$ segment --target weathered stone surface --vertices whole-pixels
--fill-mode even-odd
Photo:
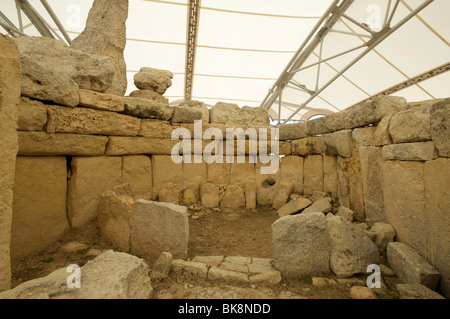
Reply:
[[[396,234],[394,228],[389,224],[384,223],[380,222],[375,222],[377,223],[374,223],[370,230],[371,232],[375,233],[375,237],[374,242],[380,251],[380,252],[384,252],[385,251],[388,244],[393,241]]]
[[[163,95],[166,91],[172,84],[173,75],[172,72],[165,70],[161,70],[148,67],[142,67],[139,72],[135,74],[134,78],[134,82],[137,88],[141,90],[150,90],[158,93]]]
[[[258,161],[255,165],[256,196],[257,204],[263,206],[271,206],[278,189],[281,177],[281,172],[279,168],[276,173],[272,174],[262,174],[261,172],[263,167],[269,166],[271,164],[263,164]]]
[[[77,251],[84,250],[88,249],[90,247],[86,244],[75,241],[73,241],[65,244],[60,248],[61,251],[67,253],[76,253]]]
[[[373,146],[381,146],[391,144],[393,143],[391,136],[389,132],[390,121],[393,115],[390,115],[383,118],[376,127],[375,134],[374,132],[374,137]]]
[[[349,181],[346,175],[347,161],[343,158],[338,156],[337,158],[337,162],[338,188],[338,194],[339,204],[344,206],[349,207],[351,206],[350,199],[350,190]]]
[[[306,137],[301,139],[293,140],[291,142],[292,154],[295,155],[303,156],[314,155],[319,155],[324,153],[323,144],[321,137],[317,137],[313,136],[315,137]]]
[[[307,131],[308,135],[312,136],[326,133],[330,133],[338,131],[344,129],[346,124],[345,117],[343,112],[336,112],[338,113],[333,113],[321,118],[310,120],[306,122]]]
[[[226,159],[224,158],[222,162],[223,163],[213,163],[207,164],[207,180],[211,182],[214,182],[220,185],[228,185],[230,182],[231,163],[226,163]]]
[[[329,271],[330,245],[330,241],[326,218],[322,213],[312,213],[305,215],[285,216],[275,221],[272,225],[272,234],[273,252],[275,268],[280,271],[283,277],[297,277],[306,274],[319,274]]]
[[[291,124],[283,124],[278,126],[279,130],[279,139],[280,141],[291,140],[295,140],[304,138],[308,136],[306,132],[306,123],[295,123]]]
[[[281,181],[279,186],[277,190],[277,193],[274,199],[272,206],[273,208],[278,210],[279,209],[286,204],[289,198],[289,197],[293,190],[293,183],[289,181]]]
[[[323,191],[323,161],[321,155],[312,155],[305,158],[304,165],[304,194],[308,195],[312,195],[316,191]]]
[[[152,199],[153,194],[152,171],[151,159],[147,156],[123,156],[122,159],[122,183],[129,183],[131,190],[131,196],[135,199]]]
[[[249,278],[249,280],[251,284],[270,285],[276,285],[280,283],[282,279],[280,272],[275,270],[270,270],[265,272],[254,275]]]
[[[156,101],[161,103],[168,104],[169,102],[169,100],[158,93],[150,90],[136,90],[130,93],[130,97],[142,98]]]
[[[202,163],[183,163],[183,188],[188,188],[192,190],[195,195],[200,195],[200,184],[207,180],[207,166],[205,161],[202,161]]]
[[[352,286],[350,290],[350,298],[353,299],[377,299],[377,298],[373,290],[373,289],[367,287],[357,286]]]
[[[227,270],[224,270],[214,266],[209,269],[208,274],[207,276],[208,280],[217,281],[222,281],[228,283],[248,283],[249,281],[248,275],[243,273],[236,272]]]
[[[100,234],[103,238],[112,243],[113,247],[124,252],[129,252],[130,248],[130,218],[134,204],[134,200],[130,196],[117,194],[115,191],[107,190],[100,198],[97,208],[98,221]]]
[[[19,107],[18,130],[23,131],[43,131],[44,127],[47,122],[47,107],[42,103],[38,101],[29,99],[25,97],[21,97]]]
[[[312,202],[313,202],[319,199],[327,197],[327,193],[326,192],[318,191],[314,191],[312,195],[312,196],[309,197]]]
[[[227,208],[231,209],[244,208],[246,207],[246,203],[244,190],[239,186],[234,184],[230,184],[226,189],[225,195],[224,196],[220,204],[221,208]]]
[[[333,197],[338,197],[338,174],[337,159],[335,156],[325,155],[323,157],[323,192],[328,193]]]
[[[397,284],[396,289],[399,295],[400,299],[445,299],[444,297],[432,290],[423,285],[419,284]]]
[[[387,256],[390,267],[394,270],[399,279],[408,284],[421,284],[431,289],[436,289],[438,283],[440,278],[440,273],[412,248],[406,244],[399,242],[390,242],[387,247]]]
[[[46,101],[51,101],[55,103],[74,107],[79,104],[79,88],[88,90],[92,90],[102,92],[109,88],[114,71],[112,62],[109,57],[90,54],[85,51],[80,51],[69,48],[62,42],[56,39],[52,39],[47,37],[23,37],[14,38],[16,43],[19,48],[21,56],[22,72],[22,95]]]
[[[80,100],[79,105],[85,107],[101,110],[108,111],[116,112],[120,112],[124,111],[124,100],[123,96],[115,95],[80,89],[79,92],[79,98]]]
[[[436,103],[431,107],[431,137],[435,144],[438,150],[441,157],[450,157],[450,105],[450,99],[446,99],[446,100]]]
[[[130,115],[137,117],[164,120],[166,121],[171,119],[174,112],[174,108],[170,107],[169,105],[152,100],[145,99],[141,98],[129,97],[125,97],[124,100],[125,104],[125,108],[124,113]]]
[[[162,252],[170,252],[174,258],[186,258],[189,233],[188,219],[186,207],[168,203],[164,203],[142,200],[138,200],[135,204],[130,220],[131,232],[131,252],[142,256],[150,261],[156,261]]]
[[[178,107],[175,107],[175,111],[171,122],[177,122],[192,123],[196,120],[202,120],[202,125],[209,124],[209,110],[207,106],[202,102],[193,100],[191,101],[186,101],[179,104]],[[198,119],[198,112],[202,113]]]
[[[245,125],[251,127],[261,126],[266,127],[264,126],[269,127],[270,123],[270,119],[267,110],[261,107],[257,107],[243,106],[240,110],[240,114],[243,120]]]
[[[206,264],[199,262],[190,262],[178,259],[173,260],[171,269],[172,273],[176,275],[180,275],[186,278],[205,279],[207,278],[208,270]]]
[[[108,138],[104,136],[95,136],[76,134],[49,134],[45,132],[18,132],[19,140],[19,155],[36,156],[42,155],[43,156],[65,155],[80,156],[98,156],[104,154],[106,145]]]
[[[279,155],[292,155],[291,142],[289,141],[279,141],[279,151],[278,149]]]
[[[397,240],[409,245],[417,251],[423,256],[427,256],[426,241],[426,227],[425,205],[424,168],[424,163],[418,162],[386,161],[383,165],[383,194],[387,219],[386,222],[392,225],[397,235]]]
[[[158,193],[158,201],[176,204],[178,205],[180,202],[180,197],[182,188],[179,184],[171,183],[173,182],[168,182],[162,186]]]
[[[380,271],[383,276],[386,276],[391,277],[395,276],[395,272],[390,268],[383,264],[379,264],[380,268]]]
[[[431,123],[430,106],[420,106],[394,114],[390,121],[389,130],[392,139],[395,144],[399,143],[416,142],[431,140],[430,123]]]
[[[272,267],[273,260],[268,258],[252,258],[251,263],[247,265],[250,273],[263,273],[272,270],[274,270],[273,265]]]
[[[336,216],[327,219],[327,221],[331,245],[330,268],[338,277],[349,277],[355,274],[361,273],[365,273],[368,265],[377,263],[379,257],[379,253],[376,246],[367,236],[362,229],[340,217]]]
[[[105,154],[110,156],[123,155],[170,155],[175,146],[178,151],[178,145],[179,141],[175,140],[155,138],[139,137],[129,137],[109,136],[109,142],[106,148]]]
[[[424,168],[425,189],[426,193],[425,201],[425,206],[427,237],[427,242],[428,252],[427,256],[428,260],[442,275],[440,282],[440,290],[445,297],[450,298],[450,199],[449,193],[450,185],[450,159],[440,158],[435,160],[426,162]]]
[[[172,161],[171,156],[165,155],[152,155],[153,181],[153,199],[156,200],[159,191],[163,185],[169,182],[172,182],[183,186],[183,180],[182,163],[177,164]]]
[[[432,160],[438,157],[438,153],[435,147],[435,145],[431,140],[426,142],[404,143],[399,144],[385,145],[382,149],[382,155],[385,160],[415,161],[427,161]]]
[[[339,131],[333,133],[325,134],[320,137],[322,141],[323,150],[322,154],[323,153],[327,155],[341,156],[347,158],[352,156],[353,149],[352,130],[343,130]]]
[[[117,157],[74,157],[71,162],[71,175],[68,184],[67,213],[71,227],[76,228],[80,227],[87,222],[97,217],[97,207],[102,194],[107,190],[111,190],[116,186],[120,184],[122,173],[122,159]]]
[[[200,194],[201,202],[204,207],[210,208],[219,207],[220,200],[219,189],[219,185],[213,182],[204,182],[200,184]]]
[[[340,183],[339,188],[342,187],[342,189],[338,189],[338,192],[344,192],[343,200],[342,202],[340,196],[340,204],[349,208],[354,212],[354,216],[357,221],[365,221],[365,213],[364,198],[363,183],[361,171],[361,163],[358,149],[354,148],[353,151],[352,157],[348,158],[344,158],[338,157],[338,178]],[[339,175],[343,174],[343,176]]]
[[[59,269],[45,277],[29,281],[22,284],[13,289],[0,294],[0,299],[114,299],[147,299],[151,297],[152,289],[148,274],[149,270],[147,265],[143,260],[131,255],[125,253],[109,250],[89,262],[80,268],[81,280],[81,289],[68,288],[67,281],[69,274],[66,268]]]
[[[138,136],[153,138],[157,138],[170,139],[174,129],[178,128],[177,124],[176,126],[166,121],[157,120],[153,119],[142,119],[141,126]]]
[[[352,137],[354,144],[355,147],[372,146],[373,144],[374,137],[377,127],[375,126],[368,126],[370,127],[357,128],[352,131]]]
[[[365,221],[370,225],[372,225],[376,222],[383,222],[387,221],[384,206],[383,187],[383,175],[382,171],[383,165],[382,148],[378,147],[372,147],[361,147],[359,149],[362,183],[364,198]]]
[[[187,188],[183,191],[182,196],[182,203],[187,206],[193,205],[193,204],[197,203],[197,199],[195,194],[194,193],[190,188]]]
[[[313,204],[306,208],[302,211],[302,214],[319,212],[324,213],[326,213],[331,212],[333,207],[332,202],[332,198],[327,197],[318,199],[312,203]]]
[[[72,41],[71,48],[94,54],[110,57],[113,64],[114,72],[111,85],[105,92],[108,93],[124,96],[127,86],[127,80],[126,65],[124,57],[124,51],[126,43],[126,22],[128,15],[128,0],[115,0],[111,1],[103,0],[95,0],[87,18],[85,30],[76,38]]]
[[[284,156],[281,160],[280,168],[281,174],[281,182],[293,182],[293,192],[300,194],[304,193],[303,192],[303,174],[304,158],[297,156]]]
[[[162,252],[155,264],[151,273],[151,279],[156,280],[160,280],[168,277],[169,273],[170,270],[172,266],[173,258],[172,254],[169,252]]]
[[[340,206],[336,215],[337,216],[341,217],[346,220],[350,222],[353,222],[354,218],[354,213],[350,209],[343,206]]]
[[[196,256],[190,261],[194,262],[203,263],[207,265],[208,266],[216,266],[220,264],[224,259],[224,256]]]
[[[228,103],[218,102],[215,106],[210,109],[210,123],[219,123],[226,124],[230,123],[237,124],[243,124],[243,120],[240,116],[240,107],[236,104],[232,104]]]
[[[18,156],[16,162],[16,171],[13,192],[14,191],[11,243],[11,259],[16,260],[44,248],[59,239],[69,227],[66,212],[67,176],[66,157],[22,157]]]
[[[4,35],[0,35],[0,124],[0,147],[1,151],[0,162],[0,262],[0,292],[11,287],[11,271],[10,254],[11,232],[14,176],[18,146],[17,128],[18,122],[18,107],[20,95],[21,72],[19,51],[13,40]]]
[[[140,128],[140,119],[125,115],[112,112],[96,110],[85,108],[72,108],[57,106],[48,106],[48,122],[46,128],[47,133],[72,133],[90,135],[108,135],[131,136],[136,136]]]

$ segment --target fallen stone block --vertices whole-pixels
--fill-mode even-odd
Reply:
[[[377,299],[377,298],[373,290],[373,289],[367,287],[357,286],[353,286],[350,290],[350,298],[353,299]]]
[[[302,211],[302,214],[313,213],[319,212],[323,213],[327,213],[332,211],[333,206],[332,203],[333,199],[329,197],[324,197],[326,198],[322,198],[318,199],[312,203],[313,204],[309,206]]]
[[[276,285],[280,283],[282,279],[280,272],[275,270],[271,270],[264,272],[251,276],[250,275],[249,281],[251,284],[270,285]]]
[[[396,289],[399,295],[400,299],[445,299],[445,298],[436,292],[430,289],[423,285],[419,284],[397,284]]]
[[[272,207],[277,210],[284,206],[288,200],[290,195],[293,191],[293,183],[289,181],[281,181],[277,191],[277,193],[273,201]]]
[[[172,262],[171,270],[172,274],[179,275],[188,278],[202,279],[206,281],[208,273],[208,268],[206,264],[199,262],[190,262],[182,260],[177,259]]]
[[[386,250],[387,246],[390,242],[393,242],[394,238],[396,235],[396,233],[392,225],[380,222],[374,223],[370,230],[371,232],[375,233],[375,237],[374,242],[380,251],[380,252],[384,252]]]
[[[348,208],[344,207],[345,206],[340,206],[336,215],[337,216],[341,217],[350,222],[353,222],[354,218],[354,214],[353,211]]]
[[[160,280],[168,277],[169,275],[170,270],[172,266],[173,258],[172,254],[168,252],[163,252],[158,259],[153,267],[153,269],[151,273],[151,279],[156,280]]]
[[[289,215],[292,215],[298,212],[311,205],[312,202],[308,199],[303,197],[298,199],[289,201],[288,203],[284,205],[280,208],[277,211],[278,216],[281,217]]]
[[[415,161],[429,161],[434,159],[438,157],[438,153],[434,143],[431,140],[426,142],[404,143],[399,144],[385,145],[382,149],[382,155],[385,160]]]

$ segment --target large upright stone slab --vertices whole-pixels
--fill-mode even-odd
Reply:
[[[44,248],[59,239],[69,227],[66,212],[67,180],[67,166],[65,157],[21,157],[17,157],[14,190],[11,248],[11,259],[16,260]]]
[[[177,259],[183,259],[187,257],[187,249],[189,234],[188,216],[186,207],[168,203],[164,203],[142,200],[138,200],[135,204],[130,220],[131,234],[131,252],[142,256],[150,262],[155,262],[162,252],[169,252]]]
[[[305,158],[304,165],[304,194],[308,195],[312,195],[316,191],[323,191],[323,161],[321,155],[312,155]]]
[[[393,226],[396,232],[398,241],[408,244],[423,256],[427,256],[426,240],[426,227],[425,202],[424,169],[424,163],[420,162],[386,161],[383,165],[383,195],[387,222]]]
[[[78,157],[73,157],[71,164],[71,175],[68,184],[67,214],[72,228],[77,228],[97,217],[97,208],[100,198],[105,191],[111,190],[116,186],[120,184],[122,175],[122,159],[119,157],[92,157],[88,158]]]
[[[293,192],[299,194],[303,194],[304,187],[303,184],[303,174],[304,158],[297,156],[286,156],[281,159],[280,169],[281,171],[281,181],[289,182],[293,182]]]
[[[431,137],[435,144],[441,157],[450,157],[450,99],[446,99],[446,100],[436,103],[432,106],[431,111]]]
[[[435,160],[426,162],[424,168],[425,192],[426,190],[425,205],[425,211],[428,253],[427,259],[442,275],[440,282],[440,290],[445,297],[450,298],[450,204],[450,198],[449,194],[450,186],[450,159],[444,158],[440,158]]]
[[[255,165],[256,194],[257,204],[263,206],[269,206],[273,204],[273,201],[277,193],[280,182],[281,176],[281,172],[279,168],[276,173],[272,174],[262,174],[261,171],[262,167],[269,166],[271,164],[262,164],[261,162],[257,162]]]
[[[202,163],[183,163],[183,188],[188,188],[192,190],[197,197],[200,193],[200,184],[205,181],[206,181],[207,177],[207,169],[206,162],[203,161]]]
[[[11,284],[10,251],[13,195],[14,176],[18,146],[17,128],[18,122],[18,107],[20,95],[21,75],[20,57],[19,52],[13,40],[3,35],[0,35],[0,124],[0,147],[1,151],[0,160],[0,260],[0,291],[9,289]]]
[[[126,22],[128,15],[128,0],[95,0],[87,18],[85,30],[76,38],[72,42],[71,47],[75,49],[84,51],[92,54],[103,55],[110,57],[114,67],[114,74],[111,85],[105,92],[121,96],[124,96],[127,86],[127,80],[126,65],[124,57],[124,51],[126,43]]]
[[[280,271],[283,277],[299,277],[306,274],[312,275],[325,273],[329,272],[330,244],[330,240],[325,215],[321,213],[313,213],[305,215],[285,216],[278,219],[272,224],[272,232],[273,254],[276,269]]]
[[[170,182],[183,186],[183,163],[177,164],[173,162],[170,155],[153,155],[152,158],[153,180],[153,199],[155,200],[159,192],[163,185]]]
[[[121,158],[123,159],[122,169],[122,183],[128,183],[130,186],[133,199],[152,199],[153,193],[152,166],[150,157],[146,156],[125,156]]]
[[[336,156],[324,155],[323,158],[323,191],[330,194],[333,198],[338,196],[338,177],[337,160]]]

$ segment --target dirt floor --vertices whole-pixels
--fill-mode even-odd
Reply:
[[[242,256],[266,258],[272,258],[271,225],[278,217],[275,210],[264,208],[253,210],[227,211],[223,209],[189,209],[189,226],[190,236],[188,248],[188,259],[198,255],[211,256]],[[97,221],[92,221],[81,229],[68,231],[61,239],[43,250],[17,261],[13,261],[12,268],[12,287],[16,286],[23,282],[48,275],[55,270],[66,267],[71,264],[82,266],[102,251],[113,248],[100,237]],[[259,289],[262,295],[250,294],[250,297],[271,298],[278,295],[280,291],[287,291],[307,298],[320,299],[336,299],[349,298],[350,286],[316,287],[311,284],[310,277],[296,280],[289,280],[283,279],[281,283],[269,291],[264,287],[252,287],[252,289]],[[202,281],[188,281],[175,278],[169,278],[163,282],[154,284],[155,294],[167,292],[174,298],[201,297],[212,287],[229,290],[225,285]],[[74,241],[86,245],[86,247],[72,252],[63,252],[62,247],[66,244]],[[379,298],[395,298],[395,294],[379,294]],[[198,289],[196,293],[186,294],[192,288]],[[358,277],[365,281],[367,276],[362,275]],[[329,278],[334,278],[329,275],[324,275]],[[149,263],[150,267],[154,266]]]

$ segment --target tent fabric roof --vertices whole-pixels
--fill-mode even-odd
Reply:
[[[241,106],[260,106],[262,101],[300,45],[333,1],[327,0],[201,0],[192,98],[213,105],[219,101],[235,103]],[[450,20],[445,16],[450,10],[450,0],[435,0],[415,17],[409,21],[339,78],[292,119],[300,120],[304,114],[317,114],[342,110],[377,93],[432,69],[450,62]],[[128,93],[136,89],[132,77],[143,65],[174,72],[173,86],[164,94],[172,102],[183,99],[186,56],[187,20],[188,0],[129,0],[129,16],[127,22],[127,43],[125,52],[128,74]],[[82,31],[93,0],[47,0],[73,40]],[[392,94],[414,101],[449,97],[450,71]],[[357,0],[347,10],[348,15],[367,24],[375,31],[383,22],[388,2],[392,5],[396,1],[382,0]],[[323,42],[322,57],[329,57],[349,48],[364,44],[361,37],[333,32]],[[344,65],[358,54],[359,50],[321,64],[319,84],[334,76]],[[305,93],[287,87],[283,92],[281,118],[287,118],[305,98]],[[293,80],[310,88],[316,87],[317,66],[295,74]],[[392,22],[396,23],[424,0],[400,0]],[[1,10],[17,27],[18,21],[14,0],[2,1]],[[340,20],[333,29],[338,31],[364,33],[346,20]],[[58,29],[38,0],[28,0],[54,29]],[[39,34],[23,14],[26,35]],[[317,48],[304,65],[318,61],[319,52]],[[271,114],[277,118],[278,106],[273,105]]]

